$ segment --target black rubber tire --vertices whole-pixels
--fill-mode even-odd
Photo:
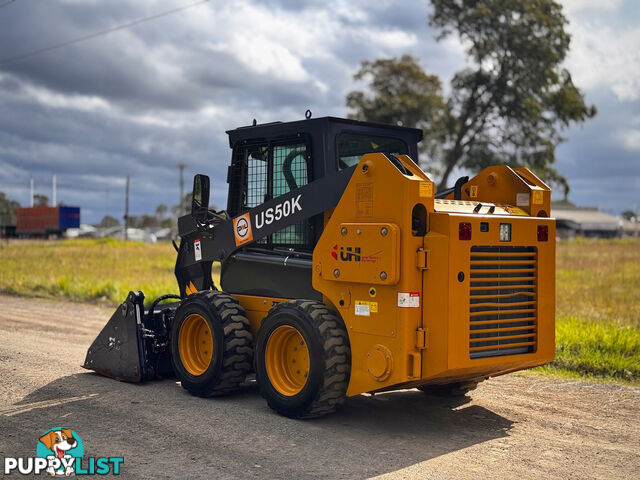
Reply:
[[[266,399],[269,406],[278,413],[291,418],[316,418],[333,412],[345,399],[350,376],[351,358],[348,335],[342,319],[325,305],[319,302],[308,300],[296,300],[280,303],[273,307],[262,323],[256,338],[256,373],[261,395]],[[303,337],[309,351],[310,370],[308,379],[302,390],[294,396],[284,396],[272,385],[267,373],[265,362],[265,353],[267,342],[272,332],[281,325],[288,325],[296,328]]]
[[[171,330],[171,358],[175,373],[184,388],[194,395],[205,397],[226,395],[235,391],[252,370],[253,360],[253,337],[243,308],[231,295],[218,291],[208,291],[192,295],[182,301],[173,320]],[[211,363],[203,374],[196,376],[189,373],[183,365],[179,354],[178,335],[185,319],[192,313],[198,313],[204,317],[213,333],[214,353]]]
[[[478,382],[474,381],[467,382],[458,382],[441,385],[427,385],[416,388],[429,395],[445,397],[458,397],[466,395],[469,392],[476,389]]]

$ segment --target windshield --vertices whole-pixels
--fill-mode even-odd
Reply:
[[[397,155],[404,154],[408,154],[408,148],[405,142],[397,138],[369,135],[365,134],[341,133],[338,137],[338,165],[339,171],[357,164],[363,155],[369,153],[381,153]]]

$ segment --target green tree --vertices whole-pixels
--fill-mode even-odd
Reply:
[[[121,225],[120,224],[119,220],[114,217],[109,215],[105,215],[101,221],[99,225],[100,227],[105,228],[109,228],[117,226]]]
[[[356,81],[366,81],[372,94],[366,94],[361,91],[352,91],[347,96],[346,104],[354,112],[348,116],[354,119],[409,126],[423,129],[424,138],[420,145],[421,151],[432,157],[436,156],[446,138],[446,125],[449,119],[448,109],[442,94],[442,87],[439,77],[425,73],[415,58],[409,55],[405,55],[400,58],[388,59],[380,59],[373,62],[363,61],[360,70],[353,76]]]
[[[0,191],[0,227],[4,226],[15,225],[16,223],[16,212],[20,205],[18,202],[11,200],[6,197],[5,193]]]
[[[623,218],[629,221],[635,221],[637,218],[637,213],[631,210],[626,210],[621,213]]]
[[[165,228],[172,228],[176,226],[175,221],[174,219],[170,218],[166,218],[160,223],[160,227]]]
[[[5,193],[0,191],[0,214],[9,215],[15,215],[17,209],[21,206],[18,202],[11,200],[7,198]]]
[[[552,0],[432,0],[433,8],[429,23],[441,30],[440,39],[456,33],[466,47],[468,66],[454,75],[445,118],[446,136],[439,148],[433,148],[432,160],[443,169],[439,187],[445,187],[453,170],[458,166],[477,171],[491,164],[505,164],[529,167],[545,180],[568,191],[568,183],[554,168],[556,146],[563,141],[562,131],[573,122],[583,122],[596,114],[595,106],[586,106],[583,93],[574,84],[568,71],[562,65],[570,46],[570,36],[566,31],[567,21],[563,14],[561,5]],[[398,80],[379,78],[375,81],[397,84]],[[424,112],[422,117],[430,128],[430,113]],[[385,87],[372,88],[375,95]],[[359,116],[361,112],[356,105],[351,105]],[[398,64],[403,59],[390,59]],[[413,83],[407,80],[406,85],[413,87]],[[355,91],[346,98],[354,98]]]
[[[181,205],[176,205],[171,208],[173,215],[179,217],[191,212],[192,199],[193,195],[191,191],[190,193],[185,194]]]
[[[38,194],[34,194],[34,205],[37,206],[44,206],[48,205],[48,201],[49,201],[48,197],[45,195]]]
[[[155,213],[156,216],[159,221],[163,219],[167,212],[168,211],[168,207],[164,204],[159,204],[156,208]]]

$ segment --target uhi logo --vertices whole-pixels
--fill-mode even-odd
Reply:
[[[350,247],[340,246],[336,244],[332,247],[331,255],[334,260],[339,260],[345,262],[354,262],[377,263],[380,258],[381,250],[368,255],[363,255],[361,252],[361,247]]]

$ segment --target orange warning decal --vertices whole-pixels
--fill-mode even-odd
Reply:
[[[240,246],[253,240],[250,218],[250,214],[248,212],[233,219],[233,224],[235,239],[236,246]]]
[[[532,204],[543,204],[543,191],[541,190],[533,190],[532,193]]]

